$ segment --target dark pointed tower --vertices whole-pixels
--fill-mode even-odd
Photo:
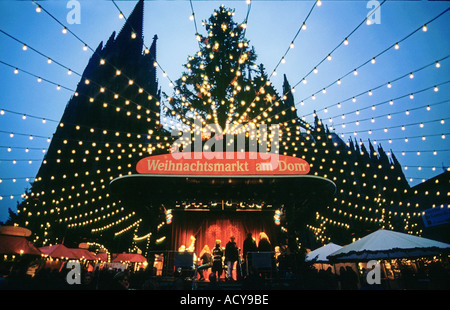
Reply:
[[[42,163],[28,197],[18,208],[19,214],[18,224],[33,231],[36,244],[44,245],[63,241],[71,246],[76,246],[84,240],[96,241],[116,251],[118,233],[128,226],[141,222],[139,216],[110,195],[108,185],[111,180],[122,175],[135,173],[135,165],[141,157],[159,150],[159,142],[164,134],[160,129],[160,114],[158,87],[156,76],[156,68],[152,65],[156,59],[156,35],[149,51],[143,51],[143,0],[139,1],[117,36],[113,33],[104,45],[100,43],[91,57],[83,73],[74,95],[69,101]],[[131,243],[122,242],[123,247]]]

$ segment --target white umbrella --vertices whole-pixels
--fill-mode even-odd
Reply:
[[[438,255],[450,251],[450,245],[445,243],[407,234],[386,230],[380,229],[358,240],[327,256],[330,261],[358,261],[382,259],[409,258],[413,258]]]
[[[333,253],[342,248],[342,246],[337,245],[333,243],[328,243],[328,244],[308,253],[306,256],[305,260],[306,262],[321,263],[326,263],[330,261],[327,258],[327,256]]]

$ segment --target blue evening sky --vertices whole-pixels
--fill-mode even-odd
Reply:
[[[316,6],[307,20],[305,30],[300,32],[285,59],[270,80],[278,91],[282,92],[283,73],[287,75],[291,86],[297,85],[294,94],[300,116],[311,122],[313,110],[317,110],[321,119],[330,126],[334,124],[336,133],[342,134],[345,142],[350,136],[366,143],[368,139],[380,143],[386,151],[392,149],[405,169],[405,173],[412,186],[443,172],[443,167],[449,167],[450,113],[449,107],[450,93],[450,36],[450,10],[426,26],[428,31],[414,31],[449,8],[450,3],[443,1],[387,1],[379,9],[380,24],[363,25],[353,32],[368,14],[367,1],[322,0],[320,6]],[[49,65],[46,58],[29,48],[24,52],[21,44],[6,35],[10,35],[75,72],[82,73],[92,54],[91,50],[83,51],[83,44],[70,33],[63,34],[61,25],[43,11],[37,13],[35,4],[31,1],[0,0],[0,98],[0,221],[6,220],[8,207],[16,211],[16,203],[37,172],[48,144],[46,137],[51,137],[70,97],[76,87],[79,77],[53,62]],[[145,1],[144,43],[150,47],[154,34],[158,35],[157,60],[167,77],[159,69],[158,78],[162,91],[172,94],[169,82],[180,77],[188,57],[198,51],[194,21],[190,20],[191,8],[189,1],[178,0],[170,1]],[[276,1],[252,0],[246,35],[258,56],[257,63],[263,63],[269,75],[285,53],[315,1]],[[80,0],[81,24],[69,24],[67,20],[67,0],[37,2],[78,37],[94,49],[101,41],[105,42],[113,31],[119,32],[125,21],[119,18],[119,11],[111,0]],[[199,33],[206,34],[200,22],[207,19],[221,4],[236,10],[235,21],[242,22],[247,14],[248,5],[245,0],[229,1],[192,1]],[[114,1],[127,18],[137,1]],[[320,63],[317,73],[307,74],[333,50],[332,59]],[[321,90],[344,76],[341,85],[334,84],[326,89],[325,95]],[[37,82],[36,75],[55,83]],[[366,62],[383,51],[374,64]],[[339,44],[351,33],[348,45]],[[358,74],[346,74],[359,67]],[[386,87],[387,83],[404,76],[391,84],[391,88]],[[399,49],[390,46],[400,41]],[[435,62],[439,59],[440,67],[436,69]],[[306,75],[307,84],[300,83]],[[59,91],[55,85],[64,86]],[[13,73],[17,66],[18,74]]]

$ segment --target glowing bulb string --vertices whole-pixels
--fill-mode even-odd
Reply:
[[[425,111],[430,111],[432,106],[433,107],[446,103],[450,102],[450,99],[446,99],[448,100],[441,101],[433,104],[429,104],[418,107],[408,109],[403,111],[399,111],[385,114],[375,116],[356,120],[356,122],[362,122],[370,120],[374,121],[375,119],[380,118],[389,118],[393,115],[400,114],[404,114],[415,110],[419,110],[424,108],[427,110]],[[333,125],[338,126],[347,123],[339,123]],[[332,122],[332,118],[330,118],[330,122]],[[340,117],[342,118],[344,116],[345,118],[345,115],[344,115]],[[348,112],[347,115],[351,115]],[[359,115],[359,110],[357,112]]]
[[[375,63],[375,60],[380,56],[391,50],[394,47],[398,46],[398,44],[406,40],[413,35],[422,29],[423,29],[423,26],[420,26],[403,38],[395,43],[392,44],[380,52],[376,55],[372,57],[355,68],[328,85],[313,93],[313,95],[315,95],[323,91],[323,89],[327,89],[333,85],[337,85],[341,80],[355,72],[364,66],[369,63]],[[428,25],[443,15],[450,10],[450,7],[426,23]],[[311,96],[312,97],[307,97],[300,101],[303,102],[309,98],[313,97]],[[450,56],[447,56],[442,59],[445,59],[449,57]],[[420,72],[421,69],[416,70]],[[299,83],[295,84],[298,85]]]
[[[4,117],[6,114],[7,113],[18,115],[20,115],[22,118],[24,120],[28,118],[30,118],[37,119],[42,121],[42,123],[51,122],[58,123],[59,121],[48,118],[37,116],[25,113],[18,112],[7,109],[1,108],[0,111],[0,117]]]
[[[195,14],[192,2],[192,0],[189,0],[191,10],[191,14],[195,29],[195,35],[198,36],[199,32],[197,26],[196,17],[195,19]],[[200,43],[197,39],[197,41],[199,48],[200,50],[201,48]]]
[[[53,15],[40,5],[39,5],[33,0],[33,2],[37,5],[53,19],[59,24],[64,26],[64,29],[66,29],[76,38],[80,41],[84,43],[86,47],[87,47],[92,51],[93,51],[95,55],[95,51],[92,47],[87,44],[77,36],[65,26],[55,17]],[[147,90],[135,83],[133,79],[132,79],[127,76],[119,69],[106,59],[102,59],[106,64],[106,62],[114,68],[116,72],[120,72],[121,77],[122,75],[130,81],[133,81],[133,85],[134,84],[139,87],[138,88],[143,90],[146,94],[155,98],[157,98],[158,97],[153,94],[149,93]],[[157,62],[155,59],[154,62],[155,63],[164,71]],[[146,54],[148,50],[148,48],[147,47],[146,50]]]
[[[314,66],[314,68],[309,71],[300,81],[296,83],[293,87],[294,88],[304,81],[305,81],[308,76],[312,73],[326,60],[340,47],[347,42],[348,42],[348,40],[362,25],[366,23],[367,19],[367,17],[365,17],[358,25],[358,26],[351,31],[339,44],[328,53],[327,54],[319,63]],[[387,0],[384,0],[382,3],[373,10],[373,13],[381,7]]]
[[[60,84],[37,75],[37,74],[28,71],[0,60],[0,63],[9,67],[14,68],[16,73],[22,72],[31,76],[37,78],[38,82],[44,81],[52,85],[56,85],[58,90],[62,88],[69,91],[74,94],[75,97],[81,95],[75,90]],[[103,103],[103,107],[111,105],[117,109],[123,110],[131,114],[135,114],[139,117],[146,117],[150,119],[150,120],[154,120],[159,122],[159,113],[151,110],[152,109],[145,109],[145,111],[156,114],[156,118],[152,118],[145,115],[141,115],[140,113],[132,111],[120,106],[110,103]],[[80,94],[85,96],[90,102],[95,102],[94,98],[83,94]],[[106,88],[100,87],[100,92],[104,92]],[[127,99],[124,103],[129,103],[133,101]],[[139,109],[140,105],[134,102],[133,103],[137,105],[135,106]],[[90,80],[85,80],[85,83],[90,83]],[[117,96],[120,97],[122,96]]]
[[[73,123],[60,123],[59,127],[62,127],[66,125],[73,125],[76,130],[80,130],[81,128],[85,128],[89,129],[89,132],[93,133],[98,130],[104,135],[108,133],[112,133],[117,136],[123,134],[124,134],[129,138],[131,138],[131,134],[136,135],[137,138],[140,139],[140,136],[153,137],[161,138],[159,135],[147,132],[148,133],[140,133],[125,131],[110,130],[103,128],[95,127],[84,125],[77,125]],[[13,113],[18,115],[22,115],[22,118],[26,116],[27,117],[32,117],[37,119],[41,119],[46,122],[48,119],[29,115],[10,111]],[[20,135],[28,135],[23,133],[18,133],[12,132],[0,131],[0,133],[8,133],[14,136],[15,134]],[[38,136],[30,134],[29,137],[46,138],[43,136]],[[3,115],[5,110],[0,110],[0,114]],[[59,123],[58,121],[53,120],[49,120],[50,121]],[[106,141],[107,144],[113,141]]]
[[[364,18],[359,24],[356,28],[355,28],[330,52],[326,54],[328,55],[322,59],[315,67],[308,72],[304,77],[281,97],[285,96],[291,92],[292,93],[296,86],[305,81],[306,81],[306,77],[307,77],[319,66],[333,54],[343,43],[348,42],[348,38],[352,36],[367,20],[367,18]],[[380,5],[376,7],[373,11],[374,12],[380,8],[386,1],[387,0],[384,0]],[[248,123],[253,122],[254,119],[265,112],[268,108],[266,110],[261,113],[253,119],[248,121]],[[274,106],[273,102],[270,106]],[[278,102],[279,100],[275,101]]]
[[[422,125],[431,123],[438,122],[441,124],[443,124],[442,120],[446,120],[450,119],[450,118],[441,118],[437,119],[425,121],[422,121],[418,122],[410,123],[402,125],[388,126],[373,129],[369,129],[369,132],[371,132],[383,130],[386,132],[390,129],[406,127],[412,126],[419,125],[422,127]],[[341,135],[351,134],[355,135],[359,132],[357,131],[353,131],[351,132],[342,132]]]
[[[448,81],[437,84],[434,85],[414,92],[408,92],[407,94],[388,100],[365,107],[361,108],[360,109],[348,112],[347,114],[353,113],[359,111],[361,111],[375,107],[385,104],[390,103],[390,104],[394,102],[394,100],[403,99],[401,98],[410,97],[411,99],[411,95],[421,93],[431,89],[435,89],[435,87],[449,83],[450,83],[450,79]],[[276,114],[272,116],[271,117],[271,118],[286,112],[287,111],[291,109],[292,111],[292,108],[285,108]],[[305,122],[306,116],[312,115],[315,115],[314,112],[305,115],[300,118]],[[331,118],[332,119],[342,115],[337,115]],[[289,125],[291,126],[287,126],[287,127],[291,127],[295,125]]]
[[[306,23],[315,7],[319,0],[315,0],[309,12],[293,38],[289,46],[282,57],[281,58],[278,62],[275,67],[272,71],[268,78],[269,79],[272,77],[281,63],[284,62],[286,57],[289,52],[294,46],[295,41],[302,30],[304,30],[306,26]]]
[[[84,41],[73,32],[69,29],[54,16],[41,5],[36,3],[36,2],[37,1],[33,0],[33,2],[36,6],[42,10],[48,15],[55,21],[60,25],[63,27],[63,31],[66,32],[68,32],[73,35],[76,39],[82,43],[84,47],[89,48],[93,53],[94,51],[94,49],[93,49]]]
[[[434,66],[438,63],[439,63],[445,60],[450,57],[450,55],[448,55],[438,60],[426,65],[414,70],[408,72],[396,78],[389,80],[386,84],[386,82],[355,95],[351,96],[346,99],[342,100],[335,104],[330,105],[320,109],[316,111],[318,112],[323,111],[327,109],[332,107],[337,104],[341,104],[350,100],[354,100],[359,97],[367,94],[371,95],[373,91],[374,91],[383,87],[392,87],[392,83],[396,82],[404,78],[409,76],[411,79],[411,74],[417,73],[429,67]],[[323,90],[315,92],[313,95],[314,96],[319,93],[326,89],[325,87]],[[304,99],[299,103],[303,103],[305,99]],[[329,85],[332,85],[336,82],[333,82],[333,83]]]
[[[48,60],[48,62],[54,63],[58,65],[72,73],[76,74],[76,75],[80,76],[82,75],[59,62],[50,57],[49,57],[38,50],[27,44],[1,29],[0,28],[0,32],[19,43],[31,50],[35,52]]]
[[[348,115],[352,113],[363,111],[368,109],[372,109],[379,106],[389,103],[391,106],[396,101],[403,98],[408,97],[412,100],[414,98],[414,94],[418,94],[432,89],[435,90],[437,86],[445,85],[446,84],[450,83],[450,80],[424,88],[417,91],[412,92],[408,92],[408,93],[391,99],[387,100],[368,106],[360,108],[359,109],[347,112]],[[314,114],[314,111],[313,113],[307,114],[302,117],[308,116]],[[339,116],[340,115],[336,115],[330,118],[335,118]]]
[[[58,90],[62,88],[71,92],[74,92],[74,90],[70,88],[57,83],[37,75],[26,70],[19,68],[21,67],[14,66],[1,60],[0,59],[0,63],[4,65],[9,67],[14,68],[14,69],[16,73],[21,72],[23,72],[34,77],[38,79],[38,82],[43,81],[44,81],[53,85],[56,85]]]
[[[129,145],[152,145],[152,146],[168,142],[166,140],[162,141],[150,142],[142,142],[108,141],[103,140],[105,139],[95,140],[87,140],[73,139],[59,138],[55,136],[51,139],[49,137],[38,135],[15,132],[0,130],[0,133],[7,134],[12,138],[16,136],[22,136],[29,137],[30,140],[34,140],[36,138],[41,139],[45,139],[49,144],[53,140],[62,141],[62,142],[66,141],[77,142],[78,144],[83,143],[95,143],[104,144],[104,145],[117,143]],[[143,138],[141,136],[149,137],[156,136],[148,133],[143,134],[138,134],[137,139]],[[105,134],[103,130],[102,132],[103,136]]]
[[[247,28],[248,20],[248,19],[251,9],[251,5],[252,5],[251,1],[247,1],[247,11],[246,16],[243,23],[241,24],[245,25],[243,32],[243,36],[242,37],[244,42]],[[228,117],[226,122],[227,126],[224,130],[224,133],[227,133],[228,129],[228,124],[231,122],[234,115],[234,113],[229,113]],[[236,71],[236,72],[240,72],[241,64],[238,60],[238,67]],[[241,49],[239,59],[242,59],[243,49]],[[236,87],[236,86],[232,84],[232,85]],[[244,64],[244,62],[241,63]]]
[[[73,74],[72,73],[80,77],[82,77],[83,76],[79,73],[70,69],[70,68],[48,56],[34,48],[28,45],[27,45],[20,40],[9,34],[1,30],[0,31],[9,37],[18,42],[25,45],[30,49],[49,60],[50,63],[55,63],[61,67],[69,71],[67,72],[71,74]],[[100,88],[102,93],[103,92],[108,91],[115,96],[115,99],[119,98],[123,98],[126,102],[130,102],[134,104],[138,107],[140,106],[139,104],[134,101],[124,97],[124,96],[116,94],[115,92],[109,89],[104,87],[99,83],[95,81],[89,79],[89,83],[92,83],[96,85]],[[157,112],[150,110],[148,110],[152,113],[158,114]],[[20,71],[16,67],[17,71],[15,72],[19,73]],[[11,67],[13,67],[12,64]]]
[[[44,148],[32,147],[26,147],[14,146],[10,146],[0,145],[0,149],[7,149],[8,152],[12,152],[14,150],[23,150],[27,153],[30,151],[34,151],[38,150],[44,153],[48,150]]]

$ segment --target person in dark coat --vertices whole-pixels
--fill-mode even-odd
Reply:
[[[247,233],[247,238],[244,240],[243,245],[243,255],[245,272],[246,274],[251,270],[252,260],[252,252],[256,252],[257,250],[257,246],[255,241],[252,236],[252,233]]]
[[[219,280],[223,272],[223,262],[222,260],[223,256],[223,252],[221,246],[221,240],[216,240],[216,244],[212,252],[213,259],[212,272],[216,275],[216,279]]]
[[[227,265],[227,278],[228,280],[232,280],[232,272],[234,264],[239,258],[239,250],[236,244],[234,236],[231,236],[230,239],[225,248],[225,261]]]
[[[258,252],[271,252],[272,250],[272,246],[268,237],[264,232],[261,232],[259,236],[258,248]]]

